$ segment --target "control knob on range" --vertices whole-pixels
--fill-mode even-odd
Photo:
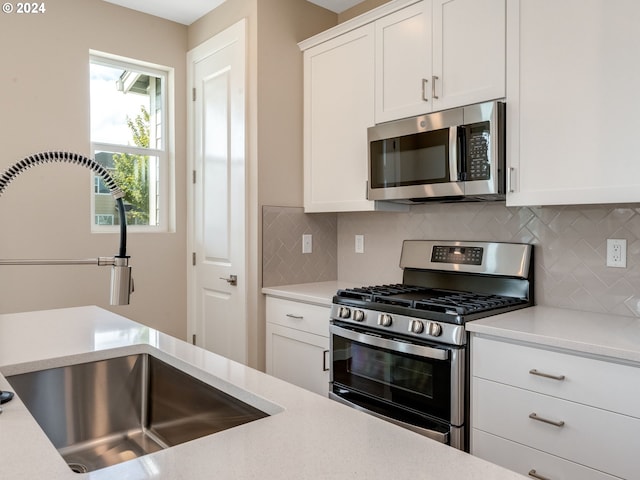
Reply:
[[[337,314],[339,318],[346,319],[350,317],[351,316],[351,312],[349,308],[342,306],[340,307],[339,308]]]
[[[378,318],[378,325],[386,327],[388,327],[392,325],[392,319],[391,315],[387,314],[380,314]]]
[[[360,310],[354,310],[353,313],[353,320],[357,322],[361,322],[365,320],[365,315],[364,311]]]
[[[440,324],[432,322],[429,322],[429,323],[427,327],[427,334],[431,336],[437,337],[441,335],[442,333],[442,328]]]
[[[409,325],[409,331],[412,333],[419,334],[423,332],[424,330],[424,323],[419,320],[411,320],[410,324]]]
[[[436,337],[442,335],[442,327],[438,323],[430,322],[423,322],[419,320],[412,320],[409,325],[409,332],[416,334],[424,333],[430,336]]]

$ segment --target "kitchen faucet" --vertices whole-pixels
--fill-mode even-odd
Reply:
[[[110,305],[128,305],[130,301],[130,295],[133,291],[133,282],[131,274],[131,268],[128,264],[129,258],[126,253],[126,216],[123,200],[124,194],[105,168],[90,158],[75,153],[54,151],[39,153],[25,158],[6,169],[0,176],[0,197],[12,181],[21,173],[34,166],[52,163],[68,163],[83,166],[90,169],[101,177],[115,200],[119,215],[120,233],[120,244],[118,254],[112,257],[101,257],[93,259],[67,260],[40,260],[18,259],[12,260],[0,259],[0,265],[85,265],[112,266],[111,275]],[[0,404],[5,403],[13,397],[12,392],[0,391]]]
[[[44,152],[27,157],[11,166],[0,175],[0,197],[14,178],[24,171],[36,165],[55,163],[69,163],[86,167],[92,170],[104,180],[105,184],[116,201],[119,215],[120,231],[120,245],[118,255],[111,257],[102,257],[91,259],[69,260],[29,260],[25,259],[11,260],[0,259],[0,265],[85,265],[112,266],[110,301],[110,305],[129,305],[130,295],[133,291],[133,283],[131,275],[131,268],[128,264],[129,257],[126,253],[126,243],[127,239],[126,226],[126,215],[123,200],[124,194],[118,187],[116,183],[106,169],[94,160],[75,153],[63,152]]]

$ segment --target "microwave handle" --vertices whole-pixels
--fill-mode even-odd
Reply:
[[[458,166],[458,181],[466,181],[467,179],[468,168],[467,161],[467,138],[466,140],[467,128],[464,126],[458,126],[456,129],[457,152]]]
[[[461,168],[462,167],[458,145],[458,127],[454,126],[449,128],[449,162],[450,182],[456,182],[460,180],[460,176]]]

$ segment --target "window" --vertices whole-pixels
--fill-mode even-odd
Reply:
[[[171,208],[173,201],[171,197],[173,177],[170,147],[169,107],[171,70],[109,55],[95,53],[90,56],[90,95],[92,152],[95,160],[107,169],[123,192],[128,225],[137,225],[144,231],[150,230],[167,231],[172,230]],[[118,212],[113,198],[100,177],[93,177],[92,214],[94,231],[108,230],[115,228],[103,226],[119,224]]]

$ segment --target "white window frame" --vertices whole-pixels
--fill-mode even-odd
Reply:
[[[150,198],[158,198],[157,205],[150,205],[150,217],[152,208],[158,212],[155,225],[128,225],[128,232],[175,232],[175,116],[174,69],[172,68],[93,50],[90,50],[90,63],[119,68],[127,69],[162,79],[163,95],[164,104],[161,108],[161,148],[143,148],[135,146],[95,142],[91,141],[91,150],[93,157],[98,152],[102,151],[118,153],[127,153],[158,158],[158,170],[150,168],[149,194]],[[91,232],[96,233],[114,233],[120,228],[116,225],[112,226],[100,225],[95,225],[95,196],[94,181],[92,177],[91,202]],[[157,174],[160,178],[159,182],[152,181]],[[157,183],[157,192],[155,188]]]

